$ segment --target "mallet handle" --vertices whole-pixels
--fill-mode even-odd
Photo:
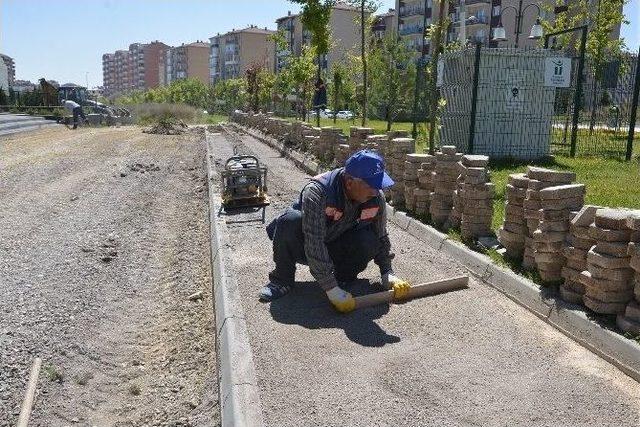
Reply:
[[[411,287],[406,300],[439,294],[468,287],[469,276],[460,276],[454,278],[419,284]],[[356,309],[373,306],[385,303],[389,303],[393,302],[394,291],[390,290],[362,296],[355,297]]]

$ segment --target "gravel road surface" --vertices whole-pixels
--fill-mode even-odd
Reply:
[[[196,132],[181,136],[144,135],[138,127],[113,129],[47,130],[0,139],[0,397],[0,426],[15,426],[31,365],[37,355],[44,360],[30,426],[164,426],[217,425],[218,419],[210,265],[204,135]],[[202,298],[188,298],[199,291]]]
[[[305,267],[299,268],[297,287],[287,296],[271,304],[258,303],[257,291],[265,282],[272,265],[270,243],[260,222],[258,214],[227,215],[232,249],[235,253],[234,265],[247,319],[266,420],[270,426],[499,426],[525,425],[548,426],[637,426],[640,421],[640,385],[614,367],[591,353],[491,288],[471,279],[470,289],[395,305],[371,308],[345,315],[335,313]],[[267,212],[267,223],[294,200],[307,177],[277,152],[247,135],[238,140],[226,134],[214,136],[217,160],[223,162],[238,146],[240,153],[256,154],[269,168],[269,187],[272,203]],[[447,256],[424,245],[395,226],[389,225],[390,235],[396,257],[394,267],[397,274],[415,283],[464,274],[462,267]],[[350,289],[354,294],[370,293],[380,279],[374,263]]]

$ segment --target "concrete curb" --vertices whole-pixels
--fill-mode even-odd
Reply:
[[[388,205],[388,219],[394,224],[431,247],[450,256],[484,283],[496,289],[512,300],[530,311],[544,321],[581,345],[615,366],[635,380],[640,382],[640,345],[637,343],[603,327],[587,317],[586,313],[581,307],[563,302],[557,298],[553,298],[529,280],[493,263],[489,257],[476,252],[457,242],[453,241],[446,235],[427,225]],[[236,127],[277,150],[284,156],[293,160],[296,165],[313,176],[321,171],[317,164],[312,165],[304,161],[304,156],[285,148],[283,144],[234,123]]]
[[[209,188],[209,203],[211,232],[211,250],[214,304],[216,327],[216,345],[221,423],[223,427],[241,426],[252,427],[262,427],[264,423],[259,391],[245,317],[237,282],[232,267],[232,260],[228,239],[226,223],[217,216],[221,206],[220,195],[211,186],[218,178],[213,160],[209,133],[207,130],[205,142],[207,146],[207,168]]]

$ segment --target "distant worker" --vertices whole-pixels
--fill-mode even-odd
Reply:
[[[77,103],[73,101],[64,99],[61,103],[66,110],[73,114],[73,129],[77,129],[78,117],[82,117],[84,124],[88,121],[83,111],[81,106]]]
[[[351,156],[346,162],[345,166],[317,176],[304,186],[296,203],[268,225],[267,232],[273,243],[273,258],[276,266],[269,276],[270,282],[259,291],[261,301],[271,301],[281,297],[290,291],[295,281],[296,263],[308,265],[311,273],[336,309],[341,312],[349,312],[355,308],[355,298],[342,288],[356,280],[359,273],[365,270],[371,259],[379,266],[382,286],[394,290],[394,299],[401,299],[407,296],[410,285],[394,275],[391,263],[391,246],[386,227],[386,202],[382,189],[392,186],[394,182],[385,171],[384,159],[376,153],[368,150],[362,150]]]

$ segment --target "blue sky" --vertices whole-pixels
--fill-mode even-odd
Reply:
[[[84,85],[87,77],[90,86],[100,85],[102,81],[101,58],[103,53],[127,48],[130,43],[160,40],[170,45],[206,39],[214,34],[253,24],[273,28],[275,19],[286,14],[288,10],[297,11],[297,6],[285,0],[8,0],[0,0],[0,51],[16,59],[16,78],[34,81],[41,77],[57,80],[62,83],[73,82]],[[640,43],[640,9],[637,4],[640,0],[631,0],[627,8],[627,16],[633,25],[623,27],[623,34],[630,49],[637,50]],[[394,6],[396,0],[384,0],[381,10]]]

